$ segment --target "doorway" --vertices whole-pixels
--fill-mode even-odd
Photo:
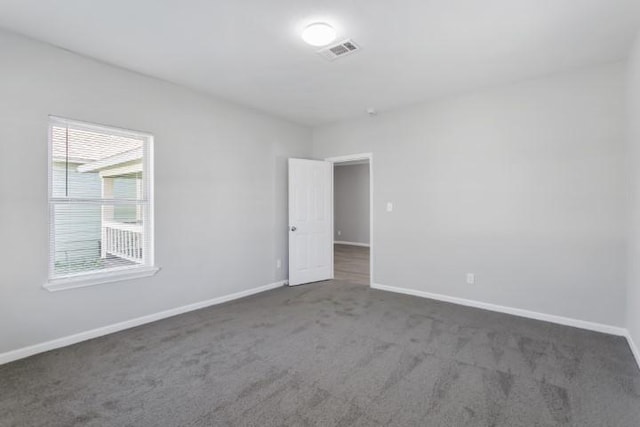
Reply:
[[[333,224],[334,264],[334,280],[369,286],[373,283],[372,276],[372,242],[373,232],[372,198],[373,194],[372,177],[372,155],[368,153],[330,158],[325,160],[333,162],[333,197],[334,219]]]
[[[368,244],[352,240],[338,240],[341,268],[337,271],[338,277],[371,286],[374,282],[374,264],[373,179],[373,155],[368,153],[329,158],[323,161],[317,160],[289,158],[288,163],[289,259],[289,287],[315,282],[334,279],[336,272],[334,265],[334,250],[336,234],[343,239],[352,238],[345,234],[345,229],[342,225],[338,230],[334,226],[334,168],[364,163],[368,169],[368,209],[364,208],[365,221],[368,210]],[[360,196],[366,196],[367,185],[360,189]],[[340,273],[350,273],[352,277],[343,277]],[[354,247],[367,248],[358,252]]]

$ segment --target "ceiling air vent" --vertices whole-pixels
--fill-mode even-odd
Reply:
[[[360,50],[360,48],[352,39],[348,39],[340,42],[323,48],[318,51],[320,55],[331,61],[351,54]]]

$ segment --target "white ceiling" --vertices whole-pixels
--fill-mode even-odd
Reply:
[[[640,23],[640,0],[250,0],[0,0],[0,26],[5,28],[97,59],[203,91],[304,124],[315,125],[365,114],[365,109],[370,106],[382,111],[452,93],[548,74],[561,70],[624,59]],[[352,37],[363,48],[360,52],[332,62],[326,61],[300,39],[300,32],[305,25],[316,20],[324,20],[335,26],[340,38]]]

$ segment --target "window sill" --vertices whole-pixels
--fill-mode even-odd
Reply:
[[[44,284],[43,288],[51,292],[91,286],[107,283],[149,277],[155,275],[160,269],[157,267],[136,267],[136,268],[117,271],[104,272],[85,275],[74,277],[55,279],[51,279]]]

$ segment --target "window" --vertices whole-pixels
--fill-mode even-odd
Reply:
[[[50,291],[151,275],[155,273],[153,256],[152,151],[153,137],[142,133],[50,117],[49,128],[49,189],[50,235],[49,279],[45,286]]]

